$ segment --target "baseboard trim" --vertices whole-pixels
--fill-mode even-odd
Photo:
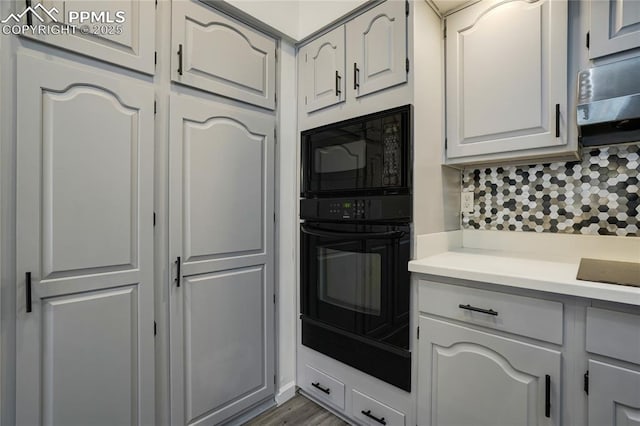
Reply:
[[[275,401],[277,406],[281,405],[292,398],[296,395],[296,385],[294,380],[280,387],[280,388],[275,396]]]

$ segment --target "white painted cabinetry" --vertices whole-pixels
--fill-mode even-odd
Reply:
[[[407,82],[408,67],[407,36],[407,15],[410,7],[403,1],[388,0],[301,47],[298,56],[300,100],[307,114],[345,102],[350,105],[363,97]]]
[[[586,341],[587,353],[608,357],[610,361],[599,360],[590,354],[588,364],[588,420],[589,426],[611,425],[616,426],[640,425],[640,315],[595,308],[587,308]],[[633,365],[621,365],[625,362]]]
[[[353,64],[353,90],[356,98],[406,82],[408,70],[407,41],[407,22],[408,6],[407,2],[389,0],[346,23],[348,65]]]
[[[266,112],[256,112],[184,95],[172,95],[170,106],[169,199],[170,208],[169,231],[171,261],[175,262],[171,271],[170,310],[171,336],[171,412],[173,425],[217,424],[273,396],[274,388],[274,164],[274,115]]]
[[[34,25],[59,26],[64,23],[70,25],[76,29],[64,33],[48,32],[40,32],[36,34],[25,32],[24,34],[39,41],[121,66],[154,75],[156,7],[154,1],[122,0],[115,1],[107,0],[43,0],[36,2],[30,2],[36,9],[37,15],[33,14],[30,19]],[[100,20],[90,18],[81,22],[79,16],[80,12],[89,15],[93,12]],[[25,1],[17,2],[19,12],[23,8]],[[24,23],[28,22],[25,15]]]
[[[18,54],[17,71],[17,214],[16,397],[17,424],[87,425],[91,424],[154,425],[154,393],[153,224],[154,93],[151,85],[99,69],[48,57],[43,59],[22,52]]]
[[[484,0],[447,17],[446,32],[447,161],[452,164],[494,161],[500,159],[513,159],[569,152],[577,150],[577,141],[569,142],[567,135],[568,110],[567,105],[567,31],[568,25],[567,0],[512,1],[498,0]]]
[[[230,17],[195,0],[172,0],[172,66],[171,73],[173,81],[206,91],[272,110],[275,109],[276,55],[276,40]]]
[[[560,424],[561,351],[491,332],[491,329],[513,331],[545,340],[557,340],[556,330],[562,328],[562,305],[558,303],[507,295],[457,286],[421,281],[419,290],[420,328],[418,370],[418,424],[423,425],[556,425]],[[442,319],[441,315],[453,319],[483,326],[486,330],[460,325],[448,319]],[[439,310],[432,309],[439,304]]]
[[[640,2],[636,0],[599,0],[589,2],[590,8],[590,39],[589,58],[593,59],[633,49],[640,48]]]
[[[301,79],[300,88],[303,92],[304,109],[308,113],[342,102],[346,99],[345,50],[345,26],[339,26],[330,32],[302,47],[298,53]]]

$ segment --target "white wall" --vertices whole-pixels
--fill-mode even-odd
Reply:
[[[276,401],[278,404],[295,395],[296,349],[296,314],[297,310],[296,295],[297,281],[296,256],[298,219],[297,214],[298,191],[297,186],[297,135],[296,70],[295,45],[282,41],[279,59],[280,73],[279,101],[278,180],[278,247],[276,287],[277,297],[277,325],[278,347],[277,351],[278,361],[277,370],[278,378],[276,394]]]
[[[227,3],[261,21],[295,41],[299,41],[347,14],[369,0],[226,0]]]

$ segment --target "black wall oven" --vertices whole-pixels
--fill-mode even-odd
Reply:
[[[410,313],[410,279],[408,268],[410,253],[412,206],[410,190],[409,153],[409,128],[410,107],[406,106],[303,133],[303,198],[301,202],[301,298],[302,344],[407,391],[411,390]]]

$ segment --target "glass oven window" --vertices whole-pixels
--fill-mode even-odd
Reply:
[[[380,253],[366,253],[343,251],[322,247],[318,247],[318,298],[323,302],[354,311],[377,316],[381,315],[382,281],[382,258]]]

